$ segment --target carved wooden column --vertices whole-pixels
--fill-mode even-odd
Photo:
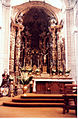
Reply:
[[[64,26],[60,24],[59,25],[55,25],[50,27],[49,29],[52,35],[52,63],[53,61],[52,66],[52,71],[53,69],[56,73],[56,63],[58,66],[59,68],[60,64],[60,58],[61,60],[60,48],[59,50],[60,46],[58,42],[58,46],[59,52],[57,55],[57,48],[56,50],[57,45],[56,38],[56,30],[59,31],[57,30],[61,31],[59,30]],[[59,55],[59,62],[57,64],[57,60],[57,59]]]
[[[58,31],[57,38],[57,50],[58,54],[57,52],[57,60],[58,58],[57,62],[58,72],[59,74],[59,72],[62,68],[62,59],[61,46],[61,41],[59,37],[59,33]]]
[[[58,55],[57,59],[58,57],[57,64],[58,68],[58,72],[61,71],[62,71],[64,75],[66,67],[65,54],[65,39],[63,38],[62,37],[60,33],[60,29],[58,29],[57,36],[57,50],[58,54],[56,55]]]
[[[25,54],[24,58],[25,62],[24,61],[26,67],[26,63],[27,55],[27,37],[25,35],[25,47],[24,51],[25,49]]]
[[[19,65],[20,53],[20,44],[21,42],[20,37],[21,39],[20,33],[20,29],[18,27],[18,30],[16,42],[16,75],[18,75],[19,71]]]
[[[21,47],[21,50],[23,52],[25,53],[21,53],[21,60],[22,64],[21,62],[22,66],[21,64],[22,67],[28,65],[29,64],[30,66],[31,62],[31,58],[30,60],[31,53],[30,55],[31,43],[31,35],[28,30],[26,32],[26,30],[22,32],[22,44],[24,45],[20,45],[23,47],[23,51]],[[23,39],[24,39],[24,40],[23,41]]]
[[[63,73],[64,74],[66,69],[66,65],[65,52],[65,40],[66,39],[62,38],[62,49],[61,47],[62,51],[62,61]]]
[[[25,48],[24,46],[23,39],[22,37],[21,41],[21,45],[20,52],[20,66],[23,67],[23,53],[25,52],[23,52]]]
[[[50,33],[49,32],[49,37],[50,49],[50,75],[52,72],[52,63],[53,65],[52,60],[52,38]]]
[[[53,63],[52,70],[55,70],[56,72],[56,57],[57,59],[56,55],[57,57],[56,44],[56,33],[55,35],[56,28],[53,28],[52,31],[52,39],[53,37],[52,46],[52,57]]]
[[[21,40],[21,32],[23,29],[23,25],[17,24],[17,28],[18,32],[17,30],[16,44],[16,62],[15,60],[16,64],[16,75],[17,77],[19,73],[20,61],[19,63],[20,57],[20,52]]]
[[[14,54],[15,42],[16,30],[16,28],[15,28],[13,23],[11,23],[11,27],[10,40],[10,53],[9,66],[9,71],[10,73],[14,73]]]

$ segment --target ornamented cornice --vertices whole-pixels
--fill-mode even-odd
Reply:
[[[10,7],[11,5],[10,4],[11,0],[2,0],[2,5],[6,7]]]
[[[17,19],[17,17],[18,17],[20,13],[24,14],[29,11],[30,8],[34,7],[39,8],[39,7],[45,9],[48,15],[49,14],[55,14],[53,15],[57,18],[56,19],[58,19],[57,16],[58,18],[58,14],[61,10],[50,5],[46,3],[39,1],[31,1],[33,2],[28,2],[21,5],[16,6],[12,7],[13,9],[13,11],[17,11],[18,12],[15,19]]]
[[[21,32],[24,28],[25,27],[21,24],[12,23],[14,22],[12,20],[11,25],[11,26],[15,28],[16,29],[17,28],[21,30]]]
[[[76,0],[72,2],[70,2],[68,7],[66,7],[65,11],[69,11],[74,9],[78,1]],[[70,1],[71,1],[72,0],[70,0]]]

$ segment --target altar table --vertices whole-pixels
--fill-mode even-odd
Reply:
[[[71,84],[76,80],[72,80],[72,78],[33,78],[33,92],[43,94],[63,94],[64,92],[64,85],[67,84]]]

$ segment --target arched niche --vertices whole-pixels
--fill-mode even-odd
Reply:
[[[56,59],[52,59],[52,51],[54,52],[58,52],[56,50],[58,50],[56,44],[57,46],[57,40],[58,38],[57,36],[59,20],[58,17],[59,12],[61,12],[61,10],[53,7],[53,6],[50,5],[43,2],[29,2],[25,4],[24,4],[14,7],[13,8],[13,14],[15,11],[14,17],[14,21],[12,21],[14,25],[13,24],[12,30],[14,29],[15,35],[14,33],[15,40],[14,40],[15,45],[13,49],[14,54],[13,58],[11,58],[12,56],[9,58],[14,60],[13,61],[14,62],[9,65],[13,67],[9,69],[12,69],[14,73],[15,72],[19,72],[19,68],[27,65],[27,64],[32,66],[35,65],[41,68],[42,71],[42,65],[47,65],[47,70],[49,74],[50,72],[50,68],[53,62],[54,66],[55,64],[55,69],[57,72],[58,74],[58,68],[56,68],[58,64],[57,60]],[[50,34],[49,28],[51,25],[55,25],[56,26],[56,30],[55,31],[51,33]],[[56,47],[55,50],[53,48],[53,51],[51,45],[52,47],[53,42],[54,42],[55,42],[55,46],[53,47]],[[19,29],[21,29],[21,24],[24,27],[23,30],[20,31]],[[54,41],[52,39],[52,37],[54,38]],[[51,35],[54,33],[54,36]],[[12,60],[10,60],[11,62],[12,62]],[[13,41],[12,38],[11,40]],[[55,38],[56,36],[57,38]],[[51,50],[49,50],[50,48]],[[51,51],[51,53],[49,52]],[[46,62],[45,60],[46,58]]]
[[[29,11],[29,9],[33,7],[38,7],[36,8],[40,7],[44,9],[46,9],[48,15],[49,13],[50,15],[53,14],[56,18],[58,21],[59,17],[59,12],[61,12],[61,9],[56,8],[51,5],[44,2],[37,1],[33,1],[31,2],[27,2],[23,4],[12,7],[13,14],[13,18],[14,20],[18,18],[19,14],[23,14],[22,15]]]

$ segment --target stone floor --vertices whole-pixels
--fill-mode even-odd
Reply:
[[[67,114],[62,114],[63,110],[62,107],[10,107],[1,105],[4,104],[2,103],[8,100],[10,100],[14,97],[0,97],[0,118],[76,118],[75,113],[75,111],[74,110],[70,110],[68,114],[66,113]]]

